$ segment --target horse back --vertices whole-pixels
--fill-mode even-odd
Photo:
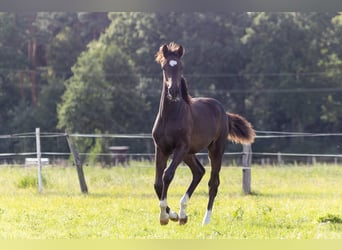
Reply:
[[[211,126],[205,126],[211,128],[213,128],[212,129],[217,126],[221,126],[220,122],[225,121],[226,121],[227,118],[226,113],[223,106],[220,102],[215,99],[211,98],[192,98],[191,108],[192,112],[193,119],[195,123],[200,122],[204,124],[211,124]]]

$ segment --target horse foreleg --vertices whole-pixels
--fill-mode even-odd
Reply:
[[[169,218],[174,221],[178,221],[178,217],[177,213],[170,210],[169,212],[166,211],[167,207],[167,194],[169,186],[175,174],[176,169],[180,163],[183,159],[185,150],[179,149],[175,151],[170,166],[165,169],[162,176],[163,187],[160,199],[160,204],[161,212],[160,223],[163,225],[167,224]]]
[[[167,225],[170,219],[175,222],[179,220],[179,218],[178,214],[170,209],[167,203],[167,199],[166,198],[162,200],[160,200],[160,215],[159,217],[161,226],[162,225]]]
[[[186,210],[188,203],[189,200],[202,178],[205,172],[205,168],[203,166],[195,156],[196,155],[189,155],[185,157],[184,161],[190,168],[193,176],[192,181],[189,187],[183,197],[181,198],[180,203],[179,222],[181,225],[187,223],[188,216],[187,215]]]
[[[156,164],[156,171],[154,187],[156,193],[160,201],[160,222],[163,226],[164,225],[168,224],[169,219],[173,220],[174,221],[178,221],[178,217],[177,213],[174,212],[168,207],[166,199],[165,200],[161,200],[162,193],[163,189],[163,181],[162,179],[164,171],[166,167],[168,156],[164,155],[159,149],[156,145],[156,154],[155,158]]]

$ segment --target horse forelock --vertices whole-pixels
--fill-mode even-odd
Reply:
[[[168,55],[171,56],[177,56],[178,58],[178,53],[177,53],[180,47],[181,46],[173,42],[172,42],[167,45],[168,51]],[[164,64],[166,59],[164,56],[162,49],[164,45],[162,45],[157,52],[155,57],[155,61],[160,64]]]
[[[174,42],[172,42],[167,45],[169,52],[173,52],[176,53],[180,47],[180,45]]]

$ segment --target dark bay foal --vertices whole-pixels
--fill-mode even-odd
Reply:
[[[160,223],[164,225],[168,224],[169,220],[179,221],[180,224],[185,224],[187,220],[186,208],[189,200],[195,189],[203,177],[205,170],[203,166],[197,158],[195,154],[205,148],[208,149],[211,166],[211,174],[209,182],[209,199],[206,212],[203,221],[203,225],[209,223],[213,205],[220,181],[219,174],[227,138],[234,142],[244,144],[250,144],[254,141],[255,133],[250,123],[244,118],[236,114],[226,113],[224,108],[221,103],[214,99],[210,98],[193,98],[189,96],[186,82],[182,75],[183,67],[181,59],[184,53],[183,47],[174,43],[161,46],[156,56],[156,61],[161,65],[163,72],[163,84],[159,109],[152,131],[155,147],[156,174],[154,187],[160,202]],[[182,161],[186,163],[191,170],[193,178],[186,192],[180,201],[180,208],[179,215],[170,209],[167,202],[167,194],[169,186],[175,174],[176,169]],[[171,163],[167,167],[167,160],[173,154]]]

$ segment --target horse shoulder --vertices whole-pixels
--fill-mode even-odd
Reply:
[[[162,135],[163,131],[162,125],[162,121],[160,115],[161,114],[158,114],[155,120],[152,130],[152,136],[155,141]]]

